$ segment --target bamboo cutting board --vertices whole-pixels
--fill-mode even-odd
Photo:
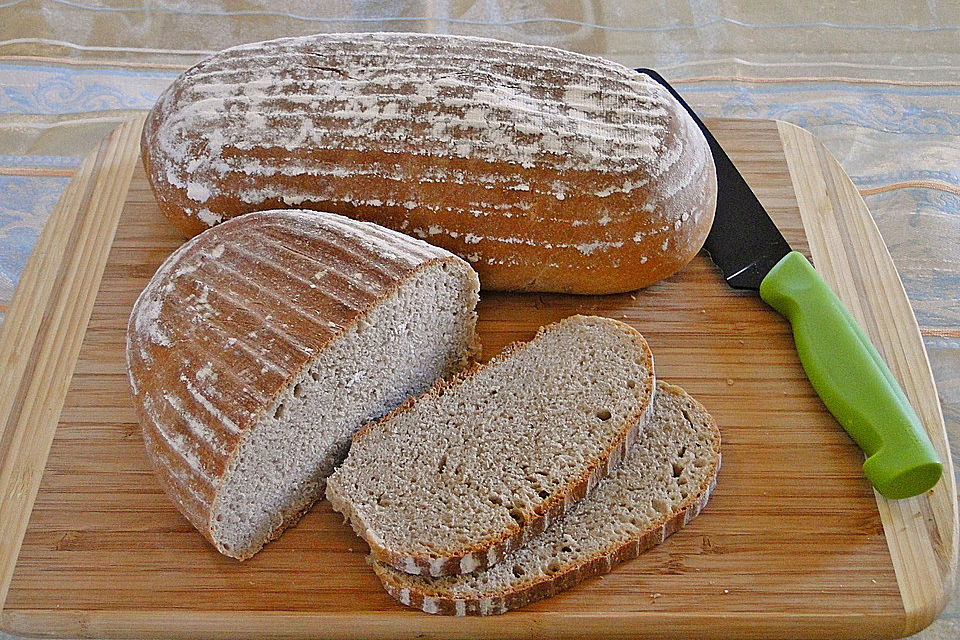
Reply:
[[[752,294],[732,292],[703,254],[675,276],[640,292],[602,297],[482,294],[479,325],[487,357],[511,341],[531,338],[537,327],[575,313],[605,315],[626,321],[643,332],[653,349],[658,377],[682,385],[709,409],[723,430],[723,464],[717,489],[703,514],[658,548],[566,593],[499,617],[462,619],[436,617],[406,609],[387,596],[363,560],[367,549],[324,501],[256,557],[242,564],[217,554],[168,502],[150,470],[129,395],[124,366],[124,329],[131,304],[153,272],[181,240],[158,213],[137,156],[141,117],[121,127],[84,162],[60,200],[25,270],[0,334],[0,626],[11,633],[76,637],[588,637],[882,637],[908,634],[929,624],[943,608],[956,571],[958,531],[954,479],[940,407],[920,333],[892,262],[864,203],[833,157],[803,129],[771,121],[714,120],[708,123],[794,247],[807,254],[871,337],[913,403],[946,465],[944,478],[929,494],[893,503],[875,494],[861,474],[862,454],[822,406],[800,369],[788,324]]]

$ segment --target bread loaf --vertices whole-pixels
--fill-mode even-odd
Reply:
[[[659,381],[653,409],[635,444],[629,449],[622,464],[585,499],[544,532],[491,568],[468,575],[437,578],[409,575],[375,560],[373,568],[389,593],[404,604],[431,613],[454,615],[479,615],[498,614],[550,596],[635,557],[685,526],[706,504],[715,485],[720,465],[720,432],[705,408],[679,388]]]
[[[435,576],[463,573],[486,568],[537,534],[579,500],[619,463],[625,450],[636,438],[638,426],[650,406],[653,389],[653,359],[643,336],[626,324],[603,318],[575,316],[541,330],[531,342],[510,347],[485,365],[479,365],[434,388],[358,432],[345,463],[329,478],[326,494],[334,509],[346,515],[356,532],[369,543],[374,557],[408,573]]]
[[[426,240],[468,259],[479,273],[484,289],[598,294],[634,290],[674,273],[697,254],[711,226],[716,200],[716,174],[706,141],[687,113],[666,90],[646,76],[611,61],[550,48],[459,36],[394,34],[328,34],[263,42],[227,49],[186,70],[162,95],[147,118],[142,143],[144,165],[161,210],[184,234],[191,235],[225,219],[256,210],[293,207],[324,210],[374,222]]]
[[[130,380],[147,450],[164,488],[188,520],[225,555],[247,559],[299,518],[323,492],[325,479],[346,454],[353,431],[462,366],[473,351],[479,283],[469,264],[441,249],[387,229],[324,212],[270,211],[242,216],[196,236],[167,258],[136,301],[128,321],[126,353]]]

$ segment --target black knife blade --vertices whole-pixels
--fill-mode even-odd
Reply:
[[[715,163],[718,183],[717,214],[704,246],[730,286],[734,288],[758,290],[761,282],[768,272],[791,250],[789,245],[756,196],[713,135],[696,114],[670,84],[656,72],[641,67],[638,71],[651,77],[669,91],[691,116],[706,138]]]
[[[882,495],[896,499],[916,496],[934,487],[942,476],[942,463],[910,402],[872,343],[847,309],[803,255],[792,251],[777,227],[711,132],[668,82],[652,69],[638,69],[669,91],[699,127],[709,144],[717,171],[717,210],[705,247],[731,287],[758,290],[761,298],[790,321],[800,361],[810,382],[831,413],[869,457],[862,467],[865,475]]]

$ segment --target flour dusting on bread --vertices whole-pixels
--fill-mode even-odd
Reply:
[[[367,33],[306,36],[244,45],[220,52],[184,73],[163,94],[145,124],[143,143],[145,163],[162,211],[187,234],[255,209],[289,207],[325,210],[372,221],[430,241],[472,261],[487,288],[598,293],[635,289],[670,274],[691,259],[703,242],[713,216],[716,177],[705,139],[673,97],[651,78],[609,61],[550,48],[460,36]]]

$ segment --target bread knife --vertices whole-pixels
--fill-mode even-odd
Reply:
[[[799,358],[810,382],[830,412],[866,454],[863,473],[881,495],[894,500],[915,496],[932,488],[942,476],[941,463],[917,415],[895,378],[854,318],[801,252],[793,251],[749,186],[706,126],[670,84],[653,70],[642,68],[636,70],[647,75],[667,89],[688,112],[707,139],[716,166],[718,189],[716,215],[704,247],[731,287],[758,291],[761,298],[790,322]]]

